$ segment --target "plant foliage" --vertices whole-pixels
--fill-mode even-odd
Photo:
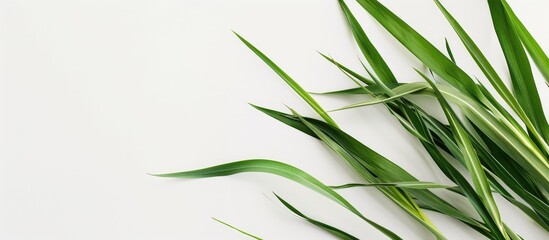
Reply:
[[[496,93],[491,93],[481,81],[474,79],[457,65],[448,41],[445,46],[446,55],[390,10],[376,0],[356,0],[360,5],[389,33],[428,68],[431,76],[416,70],[424,82],[404,83],[399,82],[344,1],[338,1],[353,36],[372,72],[365,66],[368,75],[364,76],[325,55],[321,55],[359,86],[355,88],[334,91],[319,94],[341,95],[358,94],[372,96],[368,100],[341,107],[338,111],[382,103],[410,134],[416,137],[434,162],[455,186],[451,186],[419,180],[407,171],[343,131],[329,114],[313,97],[268,57],[240,35],[235,35],[284,80],[323,120],[305,117],[292,110],[287,113],[252,105],[256,109],[277,120],[322,142],[353,169],[363,182],[329,187],[302,170],[281,162],[260,159],[239,161],[198,170],[156,175],[161,177],[198,178],[223,176],[246,172],[265,172],[285,177],[311,189],[336,202],[391,239],[402,239],[398,235],[367,217],[339,194],[336,190],[357,187],[375,187],[393,203],[416,220],[438,239],[447,239],[423,212],[434,211],[454,218],[490,239],[507,240],[523,239],[506,225],[500,216],[499,207],[493,196],[498,194],[531,218],[542,228],[549,232],[549,128],[528,56],[533,60],[547,83],[549,83],[549,59],[505,0],[487,0],[494,29],[507,64],[511,85],[507,85],[460,23],[438,0],[433,0],[455,32],[470,55]],[[309,217],[280,197],[275,195],[282,205],[304,220],[341,239],[358,239],[340,229]],[[442,107],[448,124],[441,122],[411,100],[410,95],[428,95]],[[433,187],[455,193],[455,197],[467,199],[476,214],[465,213],[432,192]],[[452,103],[459,111],[453,110]]]

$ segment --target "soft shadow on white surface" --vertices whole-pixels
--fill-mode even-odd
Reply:
[[[191,169],[247,158],[270,158],[290,163],[307,171],[328,184],[340,184],[359,180],[344,163],[318,142],[252,109],[247,102],[284,110],[284,103],[307,115],[314,113],[278,77],[233,36],[231,30],[237,31],[265,52],[308,90],[320,91],[344,88],[354,85],[317,54],[317,49],[359,70],[358,51],[346,26],[336,1],[254,1],[250,0],[218,1],[126,1],[122,0],[100,1],[36,1],[0,1],[0,153],[0,239],[246,239],[239,234],[211,220],[216,217],[267,239],[333,239],[325,233],[303,222],[267,198],[274,190],[305,212],[338,226],[364,239],[382,239],[381,234],[341,208],[307,189],[277,177],[254,174],[199,180],[168,180],[147,176],[147,172],[164,172]],[[375,106],[332,115],[351,134],[425,181],[446,181],[419,146],[382,107]],[[473,75],[482,77],[432,1],[409,1],[383,0],[387,5],[441,48],[446,36],[452,44],[458,62]],[[432,239],[430,234],[376,191],[361,189],[342,192],[366,215],[409,239]],[[492,30],[485,1],[462,1],[443,1],[503,73],[505,65]],[[422,65],[351,0],[351,7],[399,79],[406,82],[420,81],[411,68]],[[545,50],[549,50],[549,34],[545,26],[548,1],[509,1]],[[526,239],[539,239],[547,235],[520,213],[509,207],[501,207],[504,219]],[[482,239],[476,233],[444,216],[429,214],[449,239]],[[350,102],[335,98],[319,97],[328,110]],[[549,101],[548,89],[540,83],[544,103]]]

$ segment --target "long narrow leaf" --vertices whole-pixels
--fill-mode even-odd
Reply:
[[[259,159],[253,159],[223,164],[198,170],[161,174],[154,174],[154,176],[176,178],[203,178],[225,176],[248,172],[260,172],[274,174],[288,179],[298,183],[327,197],[350,211],[392,239],[401,239],[398,235],[362,215],[355,207],[339,194],[306,172],[290,165],[284,163],[271,160]]]
[[[401,188],[412,189],[420,189],[443,188],[452,188],[456,186],[450,186],[432,182],[410,181],[412,182],[405,182],[383,183],[353,183],[341,185],[334,186],[330,186],[331,188],[336,189],[343,189],[353,187],[385,187],[389,186]]]
[[[369,100],[355,104],[349,105],[332,111],[336,111],[365,106],[388,102],[394,100],[398,99],[404,96],[418,92],[423,90],[427,88],[426,84],[418,83],[406,83],[395,88],[391,89],[393,95],[389,97],[379,96]]]
[[[348,74],[358,79],[364,83],[368,85],[375,84],[375,82],[374,81],[363,76],[359,74],[338,62],[332,58],[324,54],[319,52],[320,55],[333,64],[338,68],[344,71]]]
[[[356,41],[365,57],[368,61],[374,70],[374,71],[383,83],[393,84],[398,82],[390,69],[377,50],[373,45],[356,19],[352,13],[343,0],[339,0],[340,7],[341,7],[347,19],[347,22],[354,36]]]
[[[462,124],[448,103],[433,82],[419,71],[418,72],[432,87],[438,99],[453,130],[456,141],[463,152],[464,157],[468,169],[470,173],[477,193],[482,199],[492,218],[498,226],[503,236],[507,235],[496,204],[493,198],[487,178],[479,159],[471,142]]]
[[[472,78],[468,75],[422,36],[392,12],[376,0],[357,0],[359,4],[403,45],[430,69],[443,79],[458,89],[473,96],[477,96],[478,92],[477,87]]]
[[[276,194],[274,194],[279,201],[287,208],[295,214],[300,217],[304,219],[314,225],[328,232],[342,240],[358,240],[358,238],[350,234],[345,232],[342,230],[332,226],[311,218],[307,216],[298,210],[282,198]]]
[[[449,57],[452,62],[456,64],[456,60],[455,59],[452,51],[448,41],[449,40],[445,39],[445,46]]]
[[[517,33],[502,3],[502,0],[488,0],[494,26],[496,32],[510,72],[513,85],[513,89],[517,100],[533,123],[534,127],[540,132],[544,139],[545,143],[549,142],[549,126],[542,107],[539,95],[532,72],[529,60]]]
[[[328,114],[308,93],[296,82],[286,73],[263,53],[245,39],[235,32],[236,36],[271,68],[300,96],[327,122],[335,126],[338,126],[335,122]]]
[[[547,84],[549,85],[549,59],[541,47],[524,25],[515,14],[511,7],[510,7],[506,1],[503,1],[505,8],[522,42],[532,58],[545,79]]]
[[[262,240],[262,238],[260,238],[247,232],[242,230],[227,223],[216,218],[211,218],[214,220],[224,225],[241,233],[251,238],[258,240]]]

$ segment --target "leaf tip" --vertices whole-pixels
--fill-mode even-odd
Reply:
[[[150,173],[146,173],[147,175],[157,177],[162,177],[164,176],[161,176],[165,174],[160,174]]]

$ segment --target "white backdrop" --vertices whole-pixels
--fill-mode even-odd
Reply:
[[[90,1],[84,0],[0,0],[0,239],[247,239],[241,235],[213,221],[210,217],[216,217],[267,239],[328,239],[332,237],[300,220],[271,199],[273,190],[305,212],[365,239],[383,238],[381,234],[335,204],[304,188],[282,178],[258,174],[245,174],[222,178],[195,180],[158,179],[145,174],[193,169],[248,158],[269,158],[290,163],[307,171],[328,184],[341,184],[359,180],[343,162],[317,141],[252,109],[247,102],[284,110],[284,102],[304,114],[313,115],[305,103],[231,33],[237,31],[265,52],[309,91],[322,91],[354,86],[315,52],[322,51],[359,70],[358,51],[335,0],[222,1],[182,0],[139,1],[129,0]],[[377,106],[332,114],[343,128],[424,181],[447,182],[421,148],[382,107]],[[459,64],[475,75],[482,77],[431,0],[404,1],[384,0],[387,5],[442,49],[445,36],[452,44]],[[375,190],[355,189],[341,192],[369,217],[408,239],[432,239],[430,234]],[[443,1],[501,70],[505,66],[492,29],[485,0],[453,1]],[[422,66],[351,0],[352,9],[401,81],[420,81],[411,68]],[[544,48],[549,51],[549,32],[546,27],[549,2],[538,0],[512,0],[511,4]],[[528,239],[548,238],[546,234],[521,213],[500,201],[504,219],[519,233]],[[428,214],[451,239],[482,239],[479,235],[453,220],[437,214]],[[319,97],[319,101],[329,109],[348,104],[349,100]],[[544,102],[549,102],[548,90],[539,80]]]

